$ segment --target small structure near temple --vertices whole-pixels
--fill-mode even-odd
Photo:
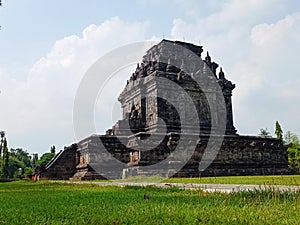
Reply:
[[[231,97],[235,84],[226,78],[222,68],[217,72],[218,64],[212,60],[208,52],[204,60],[200,57],[204,48],[188,43],[176,41],[163,40],[148,50],[142,61],[131,76],[119,97],[123,112],[123,118],[103,135],[92,135],[60,152],[40,173],[41,178],[56,179],[118,179],[136,175],[154,175],[182,177],[245,175],[287,174],[291,172],[288,167],[286,148],[279,139],[253,136],[239,136],[233,122],[233,114]]]

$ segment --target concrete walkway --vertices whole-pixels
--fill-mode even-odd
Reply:
[[[91,184],[95,184],[101,186],[117,186],[121,187],[130,186],[139,186],[143,187],[148,186],[153,186],[162,188],[166,188],[177,187],[181,189],[200,189],[206,192],[217,192],[228,193],[244,191],[267,190],[271,190],[285,192],[293,192],[300,191],[300,186],[295,186],[273,185],[256,185],[234,184],[195,184],[173,183],[150,183],[128,182],[92,182],[80,181],[76,181],[74,182],[69,182],[71,183],[75,183],[84,184],[88,183]]]

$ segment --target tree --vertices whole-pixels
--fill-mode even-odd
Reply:
[[[287,131],[284,137],[284,143],[288,145],[289,146],[287,150],[289,166],[296,171],[300,172],[300,143],[299,139],[297,135],[292,133],[289,131]]]
[[[55,155],[55,153],[44,153],[41,157],[37,162],[37,165],[40,166],[45,166]]]
[[[0,143],[0,150],[2,150],[2,156],[0,153],[0,177],[3,178],[8,178],[17,177],[22,178],[24,177],[24,173],[26,173],[25,175],[30,176],[33,172],[32,165],[32,161],[29,153],[21,148],[13,149],[8,150],[7,142],[4,131],[0,131],[0,138],[1,136]]]
[[[0,142],[0,156],[2,156],[2,152],[3,144],[5,136],[5,132],[4,131],[0,131],[0,139],[1,137]]]
[[[277,139],[282,140],[283,136],[283,132],[280,125],[278,121],[276,121],[275,128],[275,132]]]
[[[27,178],[34,174],[34,169],[30,167],[26,167],[24,171],[24,176]]]
[[[260,136],[266,138],[270,138],[271,137],[270,133],[267,128],[263,129],[260,129],[259,137]]]
[[[9,154],[7,145],[7,141],[5,137],[4,139],[2,149],[3,153],[2,158],[1,173],[1,177],[4,178],[8,178],[9,176],[9,169],[8,171],[9,163]]]
[[[25,151],[21,148],[12,149],[11,147],[10,152],[10,156],[16,157],[18,160],[24,163],[26,167],[31,167],[31,160],[32,162],[30,155],[27,151]]]
[[[26,168],[24,163],[17,158],[13,156],[11,156],[9,157],[8,170],[8,177],[22,178],[23,177],[23,173],[25,169]]]
[[[37,162],[37,166],[45,166],[55,155],[55,147],[54,145],[50,147],[50,153],[44,153],[41,157]]]
[[[22,178],[25,176],[27,177],[33,173],[34,172],[28,172],[33,170],[31,169],[32,165],[32,161],[30,154],[26,151],[21,148],[13,149],[11,147],[9,154],[9,168],[8,166],[9,173],[9,177],[13,177]]]

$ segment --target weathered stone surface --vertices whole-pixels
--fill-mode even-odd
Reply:
[[[192,44],[181,42],[174,42],[163,40],[162,42],[148,50],[140,66],[138,63],[136,70],[132,75],[119,97],[123,111],[123,119],[118,122],[114,128],[117,135],[126,133],[123,124],[128,124],[127,120],[129,120],[131,131],[135,132],[148,131],[152,133],[159,130],[158,118],[163,119],[168,128],[168,132],[177,132],[186,127],[194,127],[194,122],[193,117],[189,114],[190,108],[195,106],[198,114],[201,128],[200,133],[209,133],[213,130],[218,128],[211,125],[211,115],[217,121],[221,117],[218,113],[225,110],[227,115],[226,128],[226,134],[235,134],[236,130],[233,124],[232,106],[231,97],[235,85],[225,78],[224,72],[220,69],[219,78],[216,75],[217,64],[211,61],[209,54],[203,62],[200,57],[202,52],[202,46],[196,46]],[[217,108],[212,113],[207,99],[214,101],[224,96],[226,109],[221,108]],[[193,105],[186,101],[186,97],[182,96],[178,96],[178,86],[184,89],[187,94],[192,98]],[[181,109],[185,111],[184,118],[180,118],[176,109]],[[201,80],[202,75],[202,88],[192,79],[197,77]],[[180,62],[174,62],[176,53],[182,58]],[[219,93],[214,84],[216,80],[222,93]],[[182,51],[182,47],[192,50],[186,52]],[[170,86],[170,82],[168,80],[172,81],[175,85]],[[196,54],[199,60],[195,60],[195,56],[192,54]],[[220,107],[224,104],[215,104]],[[187,121],[187,123],[181,124],[182,121]],[[183,46],[178,48],[172,46]],[[166,80],[158,78],[165,78]],[[172,102],[173,106],[169,103]]]
[[[203,61],[200,57],[203,51],[202,47],[182,42],[163,41],[149,49],[143,59],[142,63],[138,65],[119,97],[123,111],[123,118],[103,135],[93,135],[66,149],[57,156],[52,161],[40,175],[45,178],[58,179],[103,179],[107,178],[114,179],[123,178],[134,175],[154,175],[182,177],[243,175],[257,175],[288,174],[292,172],[287,165],[286,149],[282,142],[273,138],[264,138],[252,136],[238,136],[233,123],[233,117],[231,96],[235,85],[226,78],[222,68],[217,75],[218,64],[212,61],[208,53]],[[223,122],[225,126],[222,145],[218,146],[217,142],[221,138],[217,135]],[[154,165],[167,160],[164,170],[158,168],[148,169],[150,165]],[[192,153],[186,164],[178,169],[188,152]],[[193,106],[196,110],[197,121],[193,113]],[[190,97],[190,103],[184,95]],[[162,120],[166,126],[161,125]],[[209,139],[212,145],[208,145]],[[184,90],[184,94],[179,89]],[[207,146],[212,146],[210,150]],[[216,156],[212,152],[217,152]]]
[[[62,150],[47,164],[45,168],[38,168],[41,170],[37,172],[40,174],[40,178],[43,179],[54,179],[65,180],[70,178],[75,173],[76,169],[75,170],[76,164],[76,156],[77,146],[78,145],[74,144],[68,147],[67,147],[63,150]]]
[[[286,174],[291,173],[287,166],[287,160],[286,149],[280,140],[272,138],[265,138],[249,136],[225,136],[222,146],[217,156],[205,171],[198,171],[199,159],[200,161],[207,142],[207,137],[200,137],[196,150],[192,158],[180,172],[175,175],[177,176],[221,176],[244,175],[263,175]]]

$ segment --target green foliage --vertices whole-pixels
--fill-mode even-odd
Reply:
[[[30,176],[34,174],[34,169],[30,167],[26,167],[24,170],[24,174],[25,178],[29,178]]]
[[[55,155],[55,147],[54,145],[50,147],[50,152],[46,153],[43,154],[39,160],[37,160],[37,166],[45,166]]]
[[[289,148],[288,149],[288,154],[289,166],[297,172],[300,173],[300,150],[299,148],[295,148],[291,147]]]
[[[272,137],[270,134],[270,133],[267,128],[263,129],[260,129],[259,136],[266,138],[268,138]]]
[[[8,170],[8,175],[10,178],[17,177],[22,177],[23,172],[25,168],[25,166],[24,162],[21,161],[17,158],[13,156],[11,156],[9,157]],[[21,169],[21,174],[20,172]]]
[[[26,167],[25,163],[24,162],[19,160],[17,157],[10,155],[9,158],[7,170],[7,174],[6,179],[7,177],[12,178],[18,178],[29,177],[29,175],[32,175],[34,171],[31,167]]]
[[[32,163],[32,160],[28,152],[23,150],[22,148],[19,148],[15,149],[10,149],[10,156],[12,156],[16,158],[20,161],[24,163],[26,167],[30,167]]]
[[[22,178],[25,176],[27,177],[33,173],[33,169],[31,167],[31,158],[28,152],[27,152],[20,148],[15,149],[11,149],[9,152],[7,149],[7,153],[6,155],[6,151],[3,147],[3,152],[2,167],[1,171],[3,171],[2,173],[2,177],[9,178]],[[9,157],[6,160],[7,164],[5,165],[4,157]],[[6,168],[6,170],[3,170],[3,167],[7,167]]]
[[[201,190],[181,190],[177,188],[133,187],[100,187],[96,185],[68,184],[49,182],[12,182],[0,184],[0,202],[1,208],[0,223],[5,224],[270,224],[299,224],[300,193],[282,193],[274,191],[261,191],[226,194],[216,193],[206,193]],[[145,194],[150,198],[144,199]]]
[[[34,173],[32,167],[37,166],[44,166],[54,157],[55,153],[55,145],[51,146],[50,153],[46,153],[42,155],[42,156],[38,161],[38,154],[33,154],[32,158],[29,153],[21,148],[11,149],[8,152],[7,142],[5,136],[5,132],[1,131],[0,132],[1,143],[0,148],[0,162],[0,178],[10,178],[17,177],[19,178],[28,177]]]
[[[288,145],[289,146],[287,151],[288,155],[289,166],[293,169],[298,172],[300,172],[300,144],[299,139],[297,135],[292,133],[289,131],[287,131],[284,137],[284,143]]]
[[[276,121],[275,128],[275,132],[277,139],[282,140],[283,136],[283,132],[281,127],[278,121]]]
[[[2,154],[1,172],[1,178],[9,178],[9,154],[7,145],[7,141],[5,137],[3,141],[2,152],[3,156]]]
[[[45,166],[55,155],[55,153],[44,153],[41,157],[37,162],[37,165],[40,166]]]

